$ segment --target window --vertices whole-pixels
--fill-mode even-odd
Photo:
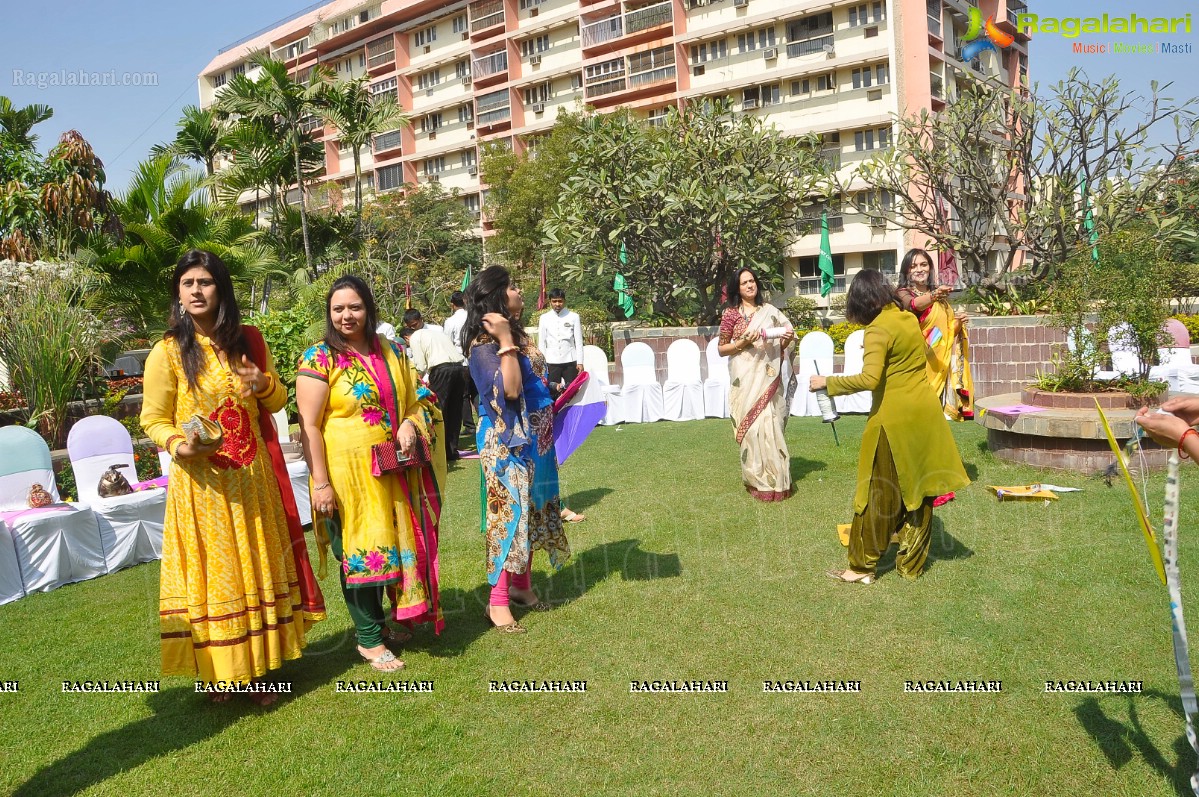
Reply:
[[[859,69],[854,69],[851,74],[852,86],[855,89],[872,86],[873,70],[869,67]]]
[[[867,24],[869,22],[879,23],[885,20],[885,5],[881,2],[875,2],[868,4],[863,4],[849,8],[849,23],[851,27],[855,27]]]
[[[897,254],[894,250],[887,251],[867,252],[863,253],[863,268],[876,270],[885,274],[889,274],[893,275],[897,273]]]
[[[833,33],[833,20],[831,11],[805,17],[787,24],[787,33],[789,41],[796,42],[811,38]]]
[[[394,61],[395,42],[392,36],[388,35],[368,43],[367,45],[368,67],[372,69],[381,65]]]
[[[541,53],[547,51],[550,47],[549,35],[548,34],[529,39],[523,40],[520,44],[522,57],[528,57],[536,53]]]
[[[339,139],[337,143],[338,147],[339,153],[345,153],[351,149],[351,144],[345,140]]]
[[[227,72],[222,72],[212,77],[213,88],[218,88],[224,86],[227,81]]]
[[[432,175],[439,174],[445,171],[446,167],[444,155],[433,158],[429,158],[424,161],[424,170],[426,175]]]
[[[472,213],[478,213],[480,209],[480,200],[478,194],[468,194],[463,198],[464,204],[467,210]]]
[[[551,88],[549,82],[528,88],[524,90],[524,103],[526,107],[536,103],[545,103],[551,98]]]
[[[539,7],[545,0],[520,0],[519,6],[520,10],[526,10]]]
[[[421,30],[416,33],[413,38],[415,47],[422,47],[427,46],[436,41],[437,25],[433,25]]]
[[[231,71],[231,77],[235,77],[237,76],[244,75],[246,68],[246,63],[241,63],[234,66]]]
[[[443,117],[440,112],[426,115],[421,118],[421,133],[433,132],[441,128],[443,124]]]
[[[728,57],[727,44],[727,39],[721,39],[710,42],[706,42],[698,45],[691,46],[691,63],[695,64],[704,63],[710,60],[724,59]]]
[[[676,51],[672,45],[645,52],[641,52],[630,55],[628,61],[629,73],[634,74],[658,69],[675,64]]]
[[[469,76],[470,76],[470,66],[469,59],[465,59],[455,63],[455,78],[460,80]]]
[[[771,27],[737,35],[738,46],[738,52],[741,53],[749,52],[760,48],[773,47],[776,43],[775,29]]]
[[[801,294],[816,294],[820,292],[821,275],[818,255],[798,258],[796,268],[798,280],[797,288]],[[833,254],[834,290],[840,292],[845,290],[845,276],[844,255],[838,254]]]
[[[837,85],[835,73],[829,73],[791,82],[791,93],[794,95],[809,94],[813,92],[821,92],[834,91]]]
[[[386,93],[396,94],[398,85],[397,77],[391,77],[370,85],[370,89],[372,96],[379,96]]]
[[[452,23],[452,32],[457,34],[467,32],[467,15],[463,14],[453,18]]]
[[[854,133],[855,143],[855,151],[859,152],[885,148],[889,146],[890,142],[890,127],[882,127],[880,128],[857,131]]]
[[[664,124],[669,112],[669,106],[650,110],[648,114],[647,120],[650,126],[657,127]]]
[[[624,72],[624,58],[618,58],[598,64],[585,67],[586,82],[589,84],[599,81],[611,75],[622,75]]]
[[[476,165],[476,154],[474,149],[463,150],[460,156],[460,164],[462,168],[468,168]]]
[[[402,134],[400,130],[395,130],[375,136],[373,140],[373,147],[376,152],[384,151],[399,148],[402,142]]]
[[[469,122],[473,120],[473,107],[469,104],[458,106],[458,122],[461,123]]]
[[[418,75],[418,88],[421,90],[433,89],[440,81],[440,69],[438,68]]]
[[[366,66],[366,55],[365,51],[360,53],[358,57],[358,67],[364,69]]]
[[[885,64],[878,64],[875,69],[875,82],[879,85],[884,85],[889,83],[889,65]]]
[[[376,181],[378,190],[384,191],[400,187],[403,183],[403,168],[401,164],[395,164],[378,168],[375,171]]]
[[[742,110],[749,110],[753,108],[778,104],[780,100],[780,84],[773,84],[744,89],[742,95]]]

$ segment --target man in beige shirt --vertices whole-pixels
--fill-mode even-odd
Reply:
[[[462,353],[442,329],[433,327],[425,323],[419,310],[409,308],[403,316],[404,334],[408,342],[408,354],[417,370],[425,377],[429,387],[435,395],[437,403],[442,412],[445,426],[447,461],[459,460],[459,441],[465,385],[463,366],[465,359]]]

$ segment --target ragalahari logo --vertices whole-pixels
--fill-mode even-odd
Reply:
[[[987,18],[985,24],[978,8],[970,7],[969,12],[969,27],[962,40],[967,42],[962,48],[962,60],[970,61],[976,58],[986,49],[998,52],[998,48],[1006,48],[1014,42],[1015,37],[1004,32],[997,27],[992,16]]]

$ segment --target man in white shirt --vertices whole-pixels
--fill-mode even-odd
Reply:
[[[443,326],[444,330],[450,337],[455,347],[461,350],[462,346],[461,336],[467,315],[464,305],[463,291],[454,291],[450,297],[450,303],[454,310],[451,316],[445,321]],[[477,392],[469,372],[469,364],[463,364],[465,387],[461,418],[463,431],[471,435],[475,434],[474,409]]]
[[[463,399],[465,384],[463,377],[464,358],[460,348],[456,347],[442,329],[424,322],[419,310],[411,309],[405,312],[403,319],[405,335],[408,341],[408,352],[414,366],[421,374],[426,376],[429,387],[437,397],[437,403],[442,412],[445,428],[447,461],[453,462],[459,458],[458,445],[461,428]]]
[[[576,378],[583,367],[583,346],[581,320],[576,312],[565,309],[565,292],[557,287],[548,293],[551,309],[540,316],[538,327],[538,345],[546,359],[548,370],[548,380],[552,392],[557,393]]]

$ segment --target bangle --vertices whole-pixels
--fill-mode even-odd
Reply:
[[[328,481],[319,485],[314,485],[313,492],[322,490],[331,487],[331,485]]]
[[[268,393],[272,385],[272,378],[268,375],[264,375],[263,385],[260,390],[258,386],[258,381],[256,378],[251,386],[253,395],[262,395]]]
[[[1194,428],[1189,427],[1181,436],[1178,444],[1177,451],[1180,459],[1187,459],[1191,458],[1184,451],[1183,446],[1188,436],[1193,435],[1199,436],[1199,432]]]
[[[511,346],[499,348],[497,353],[501,356],[512,353],[515,353],[519,351],[518,347],[514,345]]]

